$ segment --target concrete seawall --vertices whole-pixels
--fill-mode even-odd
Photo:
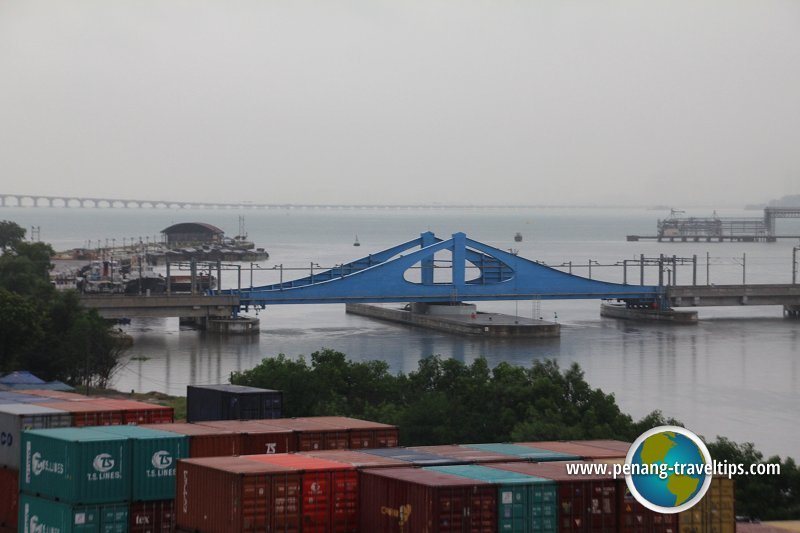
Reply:
[[[560,336],[560,324],[552,322],[545,321],[494,313],[476,313],[447,315],[415,313],[409,310],[388,308],[367,304],[346,304],[346,312],[362,316],[441,331],[454,334],[499,337],[532,337],[551,338]]]

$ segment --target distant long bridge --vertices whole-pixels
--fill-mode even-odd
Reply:
[[[310,204],[274,203],[257,203],[248,201],[234,202],[200,202],[169,200],[129,199],[98,197],[62,196],[0,193],[0,207],[55,208],[77,208],[160,209],[251,209],[255,210],[282,209],[441,209],[464,208],[497,209],[547,207],[553,208],[566,206],[501,205],[450,204],[446,205],[438,204]]]

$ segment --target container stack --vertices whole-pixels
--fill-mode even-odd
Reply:
[[[18,528],[20,532],[33,533],[40,531],[98,531],[120,533],[127,531],[128,515],[128,504],[131,488],[130,467],[130,444],[127,438],[89,429],[63,428],[59,429],[24,431],[21,443],[20,496],[19,501]]]
[[[20,444],[23,432],[27,429],[37,429],[67,427],[72,422],[69,413],[55,409],[38,405],[23,403],[9,403],[0,405],[0,528],[15,530],[17,526],[20,458]]]
[[[425,469],[411,468],[363,470],[360,477],[360,526],[362,532],[397,532],[408,533],[425,531],[430,533],[497,532],[497,488],[488,482]]]
[[[174,409],[136,401],[89,397],[75,393],[48,389],[25,389],[20,391],[0,390],[0,531],[15,531],[19,521],[19,508],[18,504],[20,459],[21,453],[20,446],[24,430],[39,429],[134,424],[146,421],[150,423],[172,421]],[[82,509],[77,512],[86,514],[88,520],[98,516],[99,509]],[[63,506],[58,510],[53,510],[53,516],[64,516],[70,512]],[[25,501],[29,508],[37,506],[37,502],[26,497]]]
[[[177,461],[185,457],[188,447],[187,437],[131,425],[88,428],[69,428],[25,431],[22,436],[18,527],[20,532],[57,531],[86,531],[116,533],[135,531],[146,533],[166,533],[174,530],[174,505]]]

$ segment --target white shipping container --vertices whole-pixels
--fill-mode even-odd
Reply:
[[[20,449],[21,433],[25,430],[69,427],[71,423],[71,416],[69,412],[37,405],[25,404],[6,404],[0,406],[0,465],[19,470],[20,461]]]

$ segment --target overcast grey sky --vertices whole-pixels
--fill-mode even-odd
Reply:
[[[655,204],[736,206],[800,192],[800,5],[796,0],[643,0],[627,1],[514,0],[324,1],[91,0],[59,1],[3,0],[0,4],[0,192],[173,199],[303,203]]]

